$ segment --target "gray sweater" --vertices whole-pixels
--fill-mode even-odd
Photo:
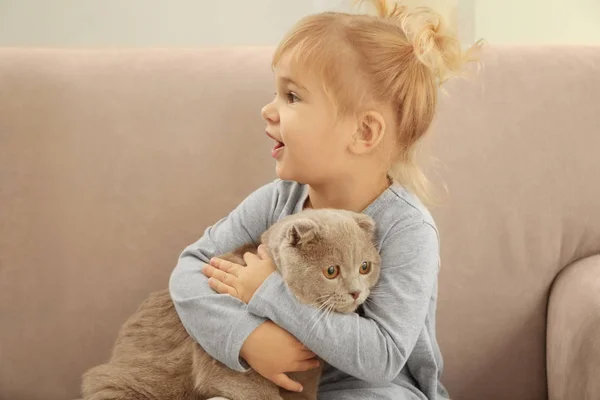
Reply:
[[[231,296],[217,294],[209,286],[200,269],[211,257],[226,253],[244,244],[257,242],[263,231],[282,218],[301,211],[308,194],[308,186],[294,182],[276,180],[254,192],[226,217],[207,229],[202,237],[184,250],[172,274],[169,287],[177,311],[186,329],[210,355],[237,371],[247,371],[247,366],[239,356],[241,346],[250,333],[268,318],[292,334],[329,364],[322,378],[318,399],[446,399],[448,395],[439,380],[442,372],[442,360],[435,333],[435,324],[439,259],[439,243],[437,230],[430,214],[418,199],[398,184],[392,185],[363,211],[377,223],[377,242],[382,261],[381,277],[375,293],[371,295],[374,305],[364,304],[362,314],[333,314],[308,336],[306,328],[316,318],[317,308],[300,303],[290,292],[279,274],[273,273],[257,291],[248,305]]]

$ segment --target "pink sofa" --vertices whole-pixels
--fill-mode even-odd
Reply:
[[[273,95],[269,48],[199,50],[0,50],[0,400],[66,400],[78,397],[81,372],[107,358],[118,328],[150,291],[165,287],[180,250],[200,236],[206,226],[227,213],[251,190],[275,177],[259,109]],[[438,324],[439,339],[445,359],[444,380],[455,400],[600,399],[600,47],[488,48],[484,70],[474,79],[457,81],[449,85],[425,151],[438,161],[427,165],[433,177],[449,188],[443,204],[432,209],[443,235]]]

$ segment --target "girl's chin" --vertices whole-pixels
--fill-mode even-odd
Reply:
[[[276,164],[275,171],[277,178],[287,181],[298,181],[296,174],[293,173],[285,168],[280,161],[277,161]]]

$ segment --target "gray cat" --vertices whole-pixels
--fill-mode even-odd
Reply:
[[[231,400],[290,400],[295,399],[316,400],[321,369],[306,372],[291,374],[291,378],[303,384],[303,393],[293,393],[281,389],[255,372],[241,373],[232,370],[210,356],[189,336],[178,317],[168,291],[164,290],[152,294],[126,322],[120,331],[109,362],[90,369],[83,376],[82,393],[85,400],[125,399],[130,400],[203,400],[220,395]],[[325,313],[333,311],[344,313],[354,312],[366,299],[380,275],[380,257],[373,243],[375,227],[373,219],[361,214],[331,209],[325,210],[308,210],[285,218],[275,224],[262,235],[261,239],[290,289],[301,302],[323,308]],[[242,256],[246,252],[257,253],[257,246],[247,245],[221,257],[245,266]]]

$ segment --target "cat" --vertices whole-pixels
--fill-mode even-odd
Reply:
[[[204,400],[219,396],[232,400],[316,400],[319,380],[323,367],[311,371],[289,374],[291,378],[300,382],[304,387],[302,394],[285,391],[252,370],[246,373],[234,371],[210,356],[187,332],[180,321],[168,291],[163,290],[151,294],[121,328],[109,362],[90,369],[83,376],[82,393],[85,400]],[[261,240],[292,293],[303,303],[323,308],[323,312],[353,313],[363,303],[378,280],[380,272],[380,258],[374,243],[375,223],[369,216],[347,211],[327,209],[317,210],[309,209],[279,220],[261,236]],[[220,257],[245,266],[242,255],[248,252],[257,253],[257,245],[247,245]]]

